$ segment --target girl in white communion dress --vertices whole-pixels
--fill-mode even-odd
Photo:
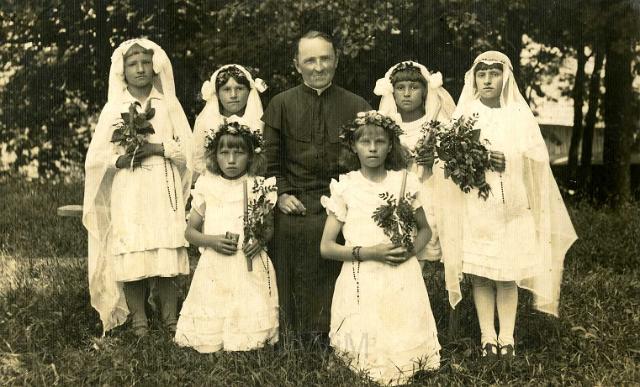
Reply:
[[[100,115],[94,136],[88,150],[85,166],[86,174],[83,213],[83,223],[89,232],[89,282],[92,306],[99,312],[105,332],[125,322],[130,316],[134,333],[139,336],[146,335],[148,328],[145,306],[147,292],[159,295],[162,321],[169,331],[175,331],[176,322],[177,292],[174,276],[190,273],[184,235],[185,221],[185,201],[189,196],[191,181],[189,146],[191,142],[191,130],[186,117],[176,97],[171,64],[165,52],[156,44],[146,39],[134,39],[123,43],[113,52],[109,80],[108,101]],[[147,106],[154,111],[149,121],[153,129],[142,146],[128,152],[118,143],[112,142],[115,129],[124,122],[122,113],[130,114],[132,106],[141,114]]]
[[[465,84],[454,117],[478,115],[476,127],[480,129],[480,140],[489,140],[493,170],[485,173],[492,192],[486,200],[479,198],[475,189],[466,195],[457,190],[450,190],[442,204],[444,211],[460,222],[450,222],[441,229],[449,243],[443,244],[443,258],[451,305],[455,306],[460,297],[459,281],[462,273],[470,274],[472,281],[473,295],[480,327],[483,356],[515,357],[514,331],[518,298],[518,286],[533,291],[536,309],[557,316],[563,263],[566,252],[577,237],[550,169],[547,149],[531,110],[519,92],[513,76],[511,62],[503,53],[489,51],[478,56],[465,77]],[[499,334],[495,333],[494,318],[496,307],[498,312]]]

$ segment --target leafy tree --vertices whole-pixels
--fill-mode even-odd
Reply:
[[[178,97],[192,119],[204,104],[199,98],[200,85],[220,64],[240,63],[251,68],[270,85],[265,102],[274,94],[298,83],[300,79],[292,64],[294,40],[309,28],[324,31],[337,37],[341,52],[336,82],[377,104],[371,91],[375,82],[392,64],[411,58],[443,73],[446,87],[455,98],[462,88],[464,73],[480,50],[496,49],[507,53],[514,65],[514,72],[526,97],[534,93],[542,96],[541,81],[544,77],[557,74],[563,56],[577,56],[580,63],[571,94],[576,101],[575,134],[583,137],[583,163],[590,161],[590,144],[598,105],[598,71],[587,81],[582,69],[587,57],[581,56],[587,46],[596,58],[596,66],[601,65],[606,54],[607,74],[616,73],[608,80],[607,97],[618,102],[605,104],[605,119],[609,128],[607,145],[611,169],[625,160],[626,145],[612,140],[617,135],[628,140],[627,125],[619,124],[614,117],[618,114],[631,122],[633,108],[628,79],[620,75],[633,58],[628,49],[637,41],[638,6],[631,0],[563,0],[426,0],[420,1],[312,0],[226,0],[211,2],[196,2],[184,0],[161,0],[152,3],[129,0],[93,0],[66,1],[3,0],[0,12],[0,56],[3,66],[0,70],[0,141],[17,154],[13,173],[21,166],[36,162],[41,175],[48,176],[83,160],[90,137],[89,129],[106,98],[111,51],[123,40],[138,36],[147,36],[161,45],[169,54],[173,63]],[[522,48],[532,39],[554,49],[541,49],[521,64]],[[581,107],[588,95],[590,106],[582,129]],[[571,159],[577,159],[579,137],[575,137]],[[619,96],[612,85],[623,85]]]

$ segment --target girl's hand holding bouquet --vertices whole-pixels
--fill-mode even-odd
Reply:
[[[262,244],[259,240],[251,239],[250,242],[243,245],[243,251],[246,256],[250,258],[254,257],[257,254],[262,250],[264,249],[263,245]]]
[[[131,165],[134,168],[139,167],[143,160],[153,155],[164,156],[164,148],[162,144],[145,143],[136,151],[132,151],[120,156],[116,162],[116,168],[129,168]]]
[[[224,235],[220,234],[218,235],[207,235],[209,246],[217,252],[221,254],[228,255],[234,255],[237,250],[237,241],[231,239]]]
[[[392,244],[379,244],[369,247],[363,248],[360,253],[360,256],[365,260],[370,260],[385,263],[394,266],[396,266],[404,262],[414,254],[408,251],[405,247]]]

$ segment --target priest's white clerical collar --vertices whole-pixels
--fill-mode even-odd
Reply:
[[[305,85],[311,89],[315,91],[316,91],[318,96],[322,94],[325,90],[329,88],[332,84],[331,82],[326,86],[320,89],[315,88],[309,85],[305,82],[304,83]]]

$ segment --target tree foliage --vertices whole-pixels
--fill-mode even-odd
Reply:
[[[247,66],[270,85],[264,103],[276,93],[300,81],[292,62],[295,39],[310,28],[325,31],[336,37],[340,50],[340,64],[335,81],[376,104],[372,91],[374,83],[392,64],[411,58],[443,73],[446,87],[455,98],[462,88],[464,73],[475,56],[483,50],[496,49],[505,52],[512,60],[516,77],[527,99],[533,94],[542,95],[541,83],[545,77],[557,74],[563,59],[588,46],[594,54],[610,47],[630,47],[632,42],[638,42],[638,7],[633,0],[606,1],[602,0],[432,0],[414,1],[392,0],[381,1],[359,0],[221,0],[213,2],[182,0],[160,0],[156,2],[139,2],[132,0],[91,0],[65,1],[3,0],[0,12],[0,130],[1,151],[16,153],[10,174],[27,164],[36,165],[41,175],[48,176],[82,162],[90,137],[90,128],[106,99],[110,55],[118,44],[131,37],[146,36],[160,44],[172,59],[178,97],[191,119],[203,107],[199,94],[201,83],[221,64],[239,63]],[[531,40],[542,43],[542,49],[527,53],[522,49]]]

